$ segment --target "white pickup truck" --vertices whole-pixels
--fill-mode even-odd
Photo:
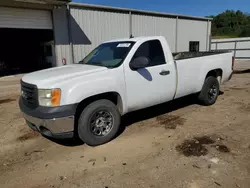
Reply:
[[[65,138],[77,136],[88,145],[94,146],[103,144],[113,139],[116,135],[119,129],[121,121],[121,116],[129,112],[141,109],[176,99],[188,95],[197,93],[197,98],[205,105],[211,105],[215,103],[219,93],[219,85],[231,79],[234,61],[232,52],[185,52],[172,54],[165,38],[161,37],[141,37],[109,41],[101,44],[82,60],[78,64],[74,64],[53,68],[32,73],[25,75],[21,81],[21,95],[19,103],[20,108],[23,113],[28,125],[34,130],[40,132],[43,136],[58,138]]]

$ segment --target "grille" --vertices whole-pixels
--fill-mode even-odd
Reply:
[[[25,105],[30,108],[36,108],[38,105],[38,90],[36,85],[29,84],[22,81],[21,82],[22,98]]]

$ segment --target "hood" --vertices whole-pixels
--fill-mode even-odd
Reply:
[[[22,79],[24,82],[36,85],[41,88],[42,87],[46,85],[48,88],[53,87],[57,84],[66,80],[78,77],[79,76],[83,76],[87,75],[101,71],[107,70],[109,68],[98,66],[89,65],[77,64],[72,64],[74,65],[69,65],[58,67],[43,70],[34,72],[32,73],[26,74]]]

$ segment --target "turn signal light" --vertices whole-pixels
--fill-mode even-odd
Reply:
[[[61,94],[61,90],[59,89],[53,89],[51,93],[51,102],[52,106],[59,106],[60,104]]]

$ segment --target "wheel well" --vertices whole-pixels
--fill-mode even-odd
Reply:
[[[206,76],[206,78],[210,76],[212,76],[218,79],[219,83],[221,83],[221,80],[223,72],[222,69],[216,69],[209,71]]]
[[[98,94],[87,98],[83,100],[78,104],[75,115],[75,130],[77,131],[76,127],[78,123],[78,120],[80,116],[83,109],[88,105],[93,102],[101,99],[105,99],[109,100],[114,103],[117,107],[121,115],[123,111],[123,107],[121,97],[117,92],[105,92],[107,93]]]

